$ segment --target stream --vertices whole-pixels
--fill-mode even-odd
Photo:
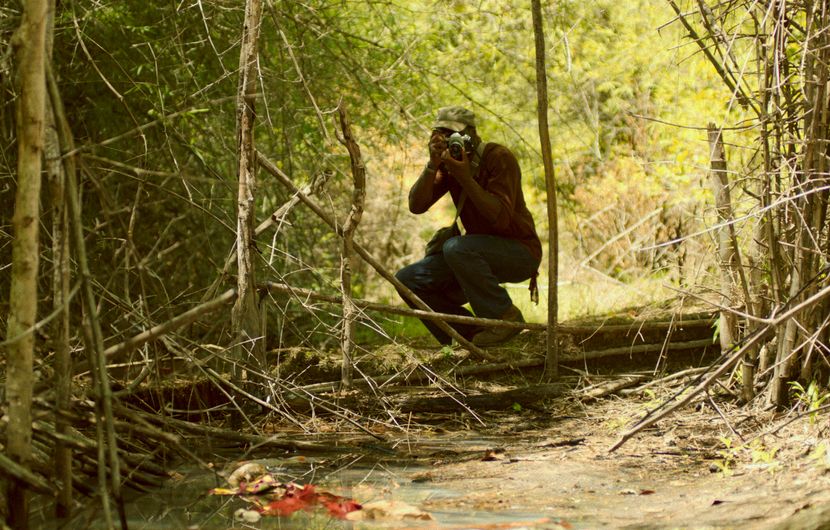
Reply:
[[[180,467],[162,488],[148,493],[131,494],[126,504],[129,528],[133,530],[213,529],[248,528],[296,530],[334,528],[563,528],[542,514],[503,510],[449,510],[435,511],[424,509],[432,520],[395,517],[380,521],[351,522],[333,518],[323,509],[301,510],[287,517],[267,516],[252,524],[234,519],[236,510],[251,507],[244,499],[237,496],[220,496],[207,494],[213,488],[229,486],[222,475],[201,468]],[[481,438],[467,439],[433,439],[409,448],[410,454],[419,456],[380,455],[376,452],[333,453],[329,455],[297,456],[274,458],[251,458],[244,462],[258,462],[281,483],[313,484],[317,490],[352,499],[362,504],[380,501],[403,503],[416,509],[429,502],[439,506],[454,504],[439,502],[463,496],[467,492],[448,489],[435,482],[418,480],[418,475],[429,471],[433,462],[445,459],[478,459],[500,442]],[[53,521],[33,521],[33,528],[65,529],[106,528],[100,507],[76,515],[69,523],[61,525]],[[229,459],[218,466],[225,476],[241,463]]]

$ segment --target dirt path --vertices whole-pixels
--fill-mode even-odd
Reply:
[[[565,418],[537,430],[505,417],[496,429],[486,434],[504,439],[503,452],[487,451],[486,444],[478,447],[481,458],[435,460],[431,468],[410,477],[463,494],[426,500],[421,507],[433,512],[467,510],[487,512],[525,512],[560,522],[559,527],[590,528],[771,528],[788,520],[792,524],[786,528],[829,528],[818,523],[823,517],[805,523],[803,512],[815,511],[830,503],[830,462],[825,451],[826,418],[811,426],[808,419],[797,422],[776,437],[766,436],[750,441],[753,435],[747,424],[760,425],[755,418],[735,410],[732,425],[744,424],[744,445],[714,410],[687,411],[682,418],[674,418],[630,441],[614,453],[608,453],[626,417],[642,409],[643,402],[612,400],[592,405],[581,418]],[[540,523],[539,527],[554,528],[553,523]]]

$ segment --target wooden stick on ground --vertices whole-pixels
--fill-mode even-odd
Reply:
[[[624,389],[633,386],[646,380],[648,376],[642,375],[635,375],[633,376],[625,376],[598,384],[590,388],[583,390],[580,397],[584,401],[596,400]]]
[[[508,321],[439,313],[393,306],[359,299],[353,299],[355,306],[362,310],[374,310],[388,313],[446,322],[471,324],[481,326],[492,326],[511,327],[523,329],[546,330],[546,324]],[[269,281],[261,285],[272,292],[278,292],[290,294],[299,297],[330,302],[334,304],[342,304],[342,299],[335,296],[325,295],[309,290]]]
[[[357,308],[363,310],[371,310],[386,313],[432,320],[489,327],[508,327],[541,331],[547,330],[547,324],[528,322],[516,322],[433,312],[389,305],[362,299],[353,299]],[[591,334],[600,332],[650,331],[674,328],[709,327],[714,321],[714,317],[702,318],[697,314],[692,319],[681,321],[650,321],[638,320],[623,324],[557,325],[558,333],[579,334]],[[261,284],[261,288],[267,289],[273,293],[285,293],[301,298],[324,301],[339,305],[343,300],[338,296],[327,295],[303,288],[295,287],[283,283],[267,281]]]
[[[656,409],[650,412],[627,432],[610,448],[608,452],[613,452],[624,444],[628,440],[642,430],[652,425],[693,400],[698,394],[706,389],[717,379],[733,367],[749,349],[753,347],[766,337],[767,332],[789,319],[802,310],[816,304],[830,294],[830,286],[826,286],[808,299],[791,308],[775,318],[765,319],[766,325],[762,328],[758,328],[752,335],[748,336],[743,345],[732,353],[705,379],[690,392],[686,392],[684,396],[673,404],[669,405],[669,400]],[[656,412],[662,408],[662,412]]]

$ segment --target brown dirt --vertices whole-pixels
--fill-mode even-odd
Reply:
[[[478,435],[503,442],[497,446],[480,442],[475,459],[470,454],[433,460],[431,468],[410,478],[464,494],[424,502],[422,508],[433,511],[481,510],[487,512],[517,511],[537,514],[560,524],[540,523],[540,527],[619,528],[829,528],[823,509],[830,504],[830,461],[822,449],[828,447],[826,417],[820,417],[814,425],[805,417],[772,434],[765,434],[787,418],[735,407],[723,401],[717,404],[720,413],[707,403],[678,413],[632,439],[615,452],[608,452],[628,422],[656,403],[661,396],[649,393],[624,399],[611,398],[588,404],[565,399],[551,405],[550,413],[529,412],[493,415],[482,419],[491,427],[478,430]]]
[[[389,386],[320,396],[376,421],[368,423],[394,442],[397,456],[389,456],[390,468],[397,470],[417,467],[417,471],[404,471],[397,479],[404,485],[421,485],[425,491],[450,492],[417,499],[418,507],[433,513],[483,513],[481,524],[437,526],[443,528],[697,528],[775,529],[830,528],[830,469],[830,445],[827,416],[803,417],[787,424],[800,410],[782,414],[765,410],[761,405],[739,406],[725,382],[691,404],[634,437],[612,454],[609,450],[634,421],[684,387],[684,381],[584,402],[579,392],[587,386],[621,377],[625,373],[649,373],[658,366],[664,375],[713,360],[712,348],[657,354],[628,355],[562,364],[562,381],[568,388],[566,395],[519,407],[507,402],[498,410],[400,413],[402,402],[411,397],[443,396],[453,388],[466,394],[494,392],[539,383],[540,368],[510,369],[464,377],[448,375],[453,369],[482,363],[461,352],[400,343],[363,351],[360,368],[381,376],[399,372],[419,374],[419,370],[402,368],[417,359],[447,378],[440,384],[424,378],[409,382],[415,386]],[[608,332],[566,337],[566,353],[577,359],[579,352],[663,340],[665,334],[653,337],[636,329],[627,333]],[[544,350],[544,334],[525,332],[496,353],[509,362],[539,357]],[[310,368],[319,368],[319,377],[297,382],[303,384],[336,379],[339,370],[334,358],[312,359],[304,357],[296,363],[307,376]],[[712,332],[706,323],[673,331],[673,340],[691,341]],[[340,428],[352,426],[319,418],[310,421],[321,432],[329,432],[348,445]],[[285,434],[296,426],[275,423],[265,430]],[[278,366],[286,374],[296,356],[285,354]],[[519,522],[511,514],[530,515]]]

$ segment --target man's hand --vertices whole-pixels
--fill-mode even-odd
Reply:
[[[472,173],[471,162],[465,150],[461,148],[462,158],[460,161],[452,158],[447,148],[441,155],[441,161],[451,176],[458,182],[463,185],[472,179]]]
[[[446,137],[439,131],[433,130],[429,143],[429,152],[430,160],[429,165],[432,167],[437,169],[442,160],[442,156],[445,151],[447,151],[447,144]]]

